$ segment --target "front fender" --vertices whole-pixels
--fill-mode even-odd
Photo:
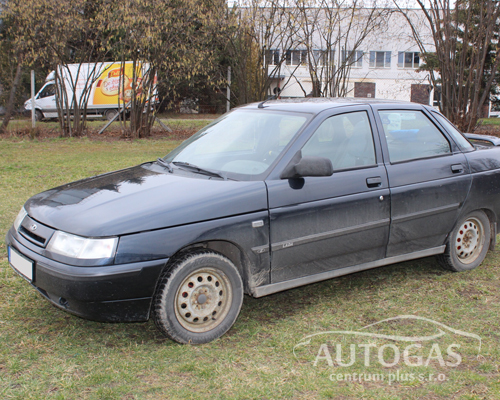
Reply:
[[[253,287],[269,283],[270,260],[269,247],[269,218],[267,210],[253,213],[163,229],[122,236],[119,242],[115,259],[115,263],[122,264],[159,259],[169,258],[189,247],[195,246],[201,243],[214,242],[230,242],[243,251],[248,262],[241,265],[245,269],[242,275],[245,285],[251,291]]]

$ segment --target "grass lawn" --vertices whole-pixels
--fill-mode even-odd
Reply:
[[[459,273],[445,271],[431,258],[371,270],[257,299],[246,297],[240,316],[233,328],[222,338],[206,345],[194,346],[179,345],[162,337],[151,322],[130,324],[98,323],[80,319],[52,306],[10,268],[3,239],[0,246],[0,399],[327,399],[500,399],[500,253],[491,251],[481,267],[474,271]],[[0,139],[0,235],[2,240],[24,202],[33,194],[66,182],[133,165],[162,156],[179,143],[167,140],[95,141],[84,139],[56,139],[41,141]],[[414,315],[443,323],[454,331],[420,320],[389,321],[361,330],[367,325],[399,315]],[[415,342],[390,340],[385,335],[397,335],[403,338],[436,335],[432,340]],[[355,331],[377,333],[379,337],[355,335],[329,331]],[[340,366],[336,359],[338,351],[342,362],[351,366]],[[324,332],[304,342],[304,336]]]
[[[484,125],[493,125],[497,126],[500,125],[500,118],[485,118],[481,119],[481,124]]]
[[[161,121],[173,130],[199,130],[219,116],[215,115],[203,115],[203,114],[196,117],[179,118],[179,114],[174,117],[169,115],[164,115],[160,116]],[[31,128],[31,120],[26,118],[20,118],[9,121],[8,131],[13,133]],[[59,122],[52,120],[36,122],[36,128],[47,131],[59,132],[60,129]],[[89,119],[87,123],[88,128],[92,130],[98,131],[107,124],[106,120],[101,118],[97,119]],[[106,130],[111,131],[116,130],[120,128],[120,122],[114,122]]]

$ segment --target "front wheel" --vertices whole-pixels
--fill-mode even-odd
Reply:
[[[44,117],[43,114],[40,110],[35,110],[35,121],[40,122],[38,121],[42,121]]]
[[[488,218],[484,212],[480,211],[474,211],[462,220],[454,229],[447,240],[445,253],[438,257],[440,264],[445,268],[454,271],[459,272],[473,269],[480,265],[486,256],[489,246],[491,236],[490,223]]]
[[[195,253],[191,253],[178,260],[173,266],[162,273],[156,291],[153,302],[153,318],[158,329],[166,336],[180,343],[200,344],[209,342],[218,338],[228,331],[234,323],[240,311],[243,298],[243,286],[239,272],[232,262],[221,254],[210,251],[201,251]]]

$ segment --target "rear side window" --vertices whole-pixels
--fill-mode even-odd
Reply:
[[[442,115],[433,111],[432,114],[438,121],[448,132],[451,135],[462,151],[471,151],[475,149],[471,144],[454,125],[450,122]]]
[[[367,113],[365,111],[361,111],[332,116],[324,121],[302,149],[302,156],[324,157],[331,160],[334,170],[348,169],[366,166],[372,166],[376,163],[374,145],[372,132]]]
[[[379,112],[388,146],[390,161],[392,163],[451,154],[450,144],[446,138],[429,119],[425,114],[417,110],[388,110]]]

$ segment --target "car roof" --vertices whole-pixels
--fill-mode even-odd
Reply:
[[[263,109],[280,111],[304,112],[309,113],[318,113],[327,109],[346,106],[357,105],[383,104],[390,105],[410,105],[414,106],[419,104],[406,101],[368,98],[296,98],[272,100],[268,100],[261,102],[249,104],[238,108],[245,109]]]

